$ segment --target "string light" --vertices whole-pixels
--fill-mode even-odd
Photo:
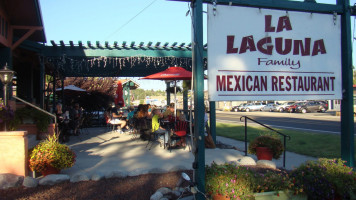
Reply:
[[[104,70],[99,73],[105,75],[115,74],[115,72],[120,71],[125,68],[133,68],[138,65],[142,66],[143,65],[148,69],[152,67],[157,68],[162,68],[170,66],[181,66],[191,68],[192,64],[192,58],[168,57],[157,57],[143,56],[121,57],[107,57],[103,56],[99,57],[89,57],[85,58],[81,57],[69,57],[65,55],[59,57],[45,57],[45,62],[53,65],[59,73],[70,74],[75,73],[79,73],[84,76],[91,74],[93,70],[107,69],[111,67],[114,70],[104,74]],[[204,68],[208,67],[207,66],[207,61],[208,60],[204,59]]]

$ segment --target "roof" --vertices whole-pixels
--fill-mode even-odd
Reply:
[[[120,79],[121,82],[124,87],[126,83],[127,85],[128,83],[130,90],[133,90],[139,88],[140,85],[136,82],[131,79]]]
[[[1,5],[4,9],[8,15],[10,24],[13,26],[34,26],[43,27],[43,23],[41,11],[39,3],[39,0],[4,0]],[[27,40],[38,42],[46,42],[46,39],[44,29],[40,31],[35,31]],[[15,38],[13,39],[19,38],[24,35],[28,31],[25,29],[14,29],[13,31]]]

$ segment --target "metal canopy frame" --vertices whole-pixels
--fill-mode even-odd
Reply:
[[[192,44],[179,43],[175,42],[171,44],[158,42],[154,44],[150,41],[145,45],[143,41],[137,44],[133,41],[129,44],[125,41],[120,44],[115,41],[111,46],[108,41],[102,44],[98,41],[94,44],[89,41],[85,44],[79,40],[76,45],[72,40],[66,45],[62,40],[58,44],[51,40],[51,46],[43,46],[42,53],[46,64],[51,66],[63,77],[142,77],[165,70],[170,66],[181,66],[186,69],[191,71],[192,61]],[[207,67],[206,52],[207,45],[204,45],[204,66]]]

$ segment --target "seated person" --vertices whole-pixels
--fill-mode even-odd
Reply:
[[[133,106],[130,106],[128,109],[129,112],[127,116],[127,121],[131,120],[134,116],[135,112],[135,110]]]
[[[153,116],[149,114],[148,109],[148,105],[142,105],[140,109],[137,114],[137,118],[140,118],[138,119],[142,118],[151,119],[152,117]]]
[[[124,115],[120,112],[119,113],[121,106],[122,105],[118,104],[112,109],[111,113],[112,111],[112,118],[111,123],[116,125],[116,124],[120,126],[120,129],[123,130],[127,123],[126,124],[126,120],[122,120],[122,116]]]
[[[164,140],[164,144],[167,145],[168,143],[169,135],[168,131],[160,126],[159,119],[163,117],[162,113],[157,109],[154,109],[152,112],[153,115],[152,120],[152,132],[155,132],[156,134],[160,134],[161,139]],[[164,135],[161,134],[164,133]]]
[[[167,105],[167,109],[163,114],[163,118],[166,120],[170,120],[171,122],[172,118],[174,122],[174,112],[175,108],[174,103],[171,103],[168,107]],[[179,121],[180,116],[180,112],[176,112],[176,117]]]

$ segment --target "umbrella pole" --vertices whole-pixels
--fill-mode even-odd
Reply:
[[[176,109],[177,105],[175,104],[177,104],[176,97],[176,81],[175,79],[174,90],[174,94],[175,92],[174,96],[175,100],[174,99],[175,105],[174,112],[175,122],[176,120],[176,115],[177,117],[176,111],[177,113]]]

